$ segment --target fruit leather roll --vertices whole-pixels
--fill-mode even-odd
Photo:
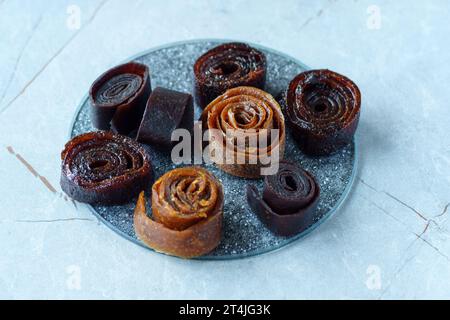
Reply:
[[[91,107],[91,119],[94,127],[103,130],[107,130],[111,129],[116,132],[123,134],[128,134],[138,127],[142,117],[147,100],[151,92],[151,87],[149,71],[148,67],[142,64],[133,62],[129,62],[115,67],[107,71],[94,81],[90,89],[89,95]]]
[[[127,137],[115,134],[110,131],[85,133],[75,137],[67,143],[61,154],[62,163],[61,176],[61,184],[62,190],[75,200],[82,202],[108,205],[125,203],[137,195],[151,183],[152,169],[148,153],[135,141]]]
[[[137,141],[161,147],[168,147],[172,146],[171,136],[173,131],[177,129],[186,129],[192,134],[194,117],[193,110],[193,100],[191,95],[184,93],[159,87],[156,87],[149,97],[143,117],[137,135]]]
[[[350,143],[356,130],[360,114],[361,98],[360,90],[353,81],[344,76],[329,70],[312,70],[297,75],[290,83],[287,94],[287,117],[295,138],[303,152],[312,155],[328,155],[335,152]]]
[[[157,180],[152,187],[152,218],[148,217],[144,191],[140,194],[134,214],[134,225],[137,236],[148,246],[159,252],[184,258],[190,258],[203,255],[213,250],[220,242],[222,231],[223,209],[224,197],[222,187],[213,175],[201,167],[185,167],[169,171]]]
[[[279,171],[274,175],[265,177],[262,196],[258,191],[254,185],[247,185],[247,199],[250,207],[269,230],[278,235],[285,236],[292,236],[306,229],[313,223],[320,193],[320,189],[314,177],[296,164],[286,161],[281,161],[279,165]]]
[[[278,162],[283,158],[285,142],[285,130],[284,117],[278,102],[268,93],[255,87],[238,87],[226,91],[223,95],[219,96],[206,107],[201,116],[203,128],[209,130],[208,140],[211,145],[210,149],[217,153],[210,159],[222,170],[232,175],[247,178],[259,178],[262,173],[261,169],[270,165],[270,161]],[[253,145],[249,141],[256,141]]]
[[[196,102],[203,108],[220,95],[229,89],[240,86],[250,86],[264,89],[266,77],[266,57],[262,52],[243,43],[226,43],[213,48],[198,58],[194,65],[195,91]]]

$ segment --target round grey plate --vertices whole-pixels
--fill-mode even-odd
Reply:
[[[225,196],[223,237],[219,246],[212,252],[200,259],[232,259],[265,253],[282,247],[308,234],[337,210],[348,195],[355,177],[356,167],[356,147],[354,142],[334,155],[327,157],[307,157],[301,152],[287,130],[285,158],[296,162],[315,175],[320,185],[321,195],[317,211],[317,219],[306,231],[289,238],[274,236],[258,219],[248,207],[245,192],[247,184],[255,184],[262,191],[262,180],[250,180],[239,178],[226,174],[212,165],[205,165],[223,184]],[[190,93],[193,87],[192,67],[196,59],[207,50],[221,43],[231,41],[219,40],[194,40],[194,41],[174,43],[147,51],[129,59],[148,65],[150,69],[152,88],[159,86]],[[305,65],[293,58],[279,52],[256,45],[253,45],[265,53],[268,62],[267,71],[266,91],[278,98],[286,89],[290,80],[299,73],[308,69]],[[128,204],[120,206],[89,206],[92,212],[103,222],[119,234],[140,245],[146,246],[136,238],[133,226],[133,212],[136,201],[134,200]],[[70,133],[71,137],[86,132],[96,130],[92,127],[89,117],[89,102],[86,96],[77,110]],[[154,169],[155,179],[177,166],[172,163],[170,155],[148,147]],[[200,117],[201,109],[196,106],[196,118]]]

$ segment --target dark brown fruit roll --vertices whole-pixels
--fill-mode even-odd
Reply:
[[[148,144],[164,147],[170,147],[173,143],[171,140],[171,135],[174,130],[182,128],[187,130],[192,133],[194,122],[193,100],[191,95],[159,87],[156,87],[149,97],[143,117],[136,137],[137,141]]]
[[[62,168],[60,183],[63,191],[75,200],[86,203],[107,205],[122,204],[132,199],[141,191],[146,189],[151,182],[152,176],[152,169],[149,156],[145,150],[135,141],[127,137],[115,134],[110,131],[88,132],[75,137],[67,143],[61,154]]]
[[[264,89],[266,77],[266,57],[262,52],[243,43],[226,43],[213,48],[205,53],[197,59],[194,65],[195,89],[195,98],[200,107],[203,108],[209,104],[214,99],[229,89],[240,86],[250,86]]]
[[[141,120],[147,100],[151,92],[151,84],[148,66],[138,63],[130,62],[115,67],[107,71],[95,80],[90,89],[89,95],[91,107],[91,120],[94,127],[103,130],[107,130],[111,129],[116,132],[123,134],[128,134],[137,128]]]
[[[281,161],[278,172],[274,175],[266,177],[264,181],[264,187],[262,195],[259,194],[257,188],[253,185],[247,185],[247,200],[251,209],[267,227],[270,230],[274,233],[281,236],[291,236],[299,233],[309,227],[313,223],[320,193],[320,189],[314,177],[309,173],[294,163],[286,161]]]
[[[151,248],[159,252],[184,258],[192,258],[206,254],[216,248],[221,239],[222,229],[224,197],[222,187],[213,175],[201,167],[184,167],[167,172],[155,182],[152,188],[152,206],[153,218],[147,217],[146,203],[144,191],[140,194],[134,214],[134,227],[138,238]]]
[[[306,153],[312,155],[328,155],[340,149],[350,143],[356,130],[359,119],[361,102],[361,96],[360,91],[356,84],[346,77],[329,70],[312,70],[297,75],[290,83],[287,94],[287,117],[293,132],[294,136],[300,147]]]

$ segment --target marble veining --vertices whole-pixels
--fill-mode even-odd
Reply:
[[[450,147],[448,133],[450,115],[448,19],[450,4],[445,0],[423,1],[412,5],[410,1],[378,1],[286,0],[281,3],[267,0],[231,1],[115,1],[87,0],[51,2],[42,0],[0,0],[0,156],[0,240],[3,246],[0,261],[0,298],[235,298],[326,298],[339,299],[450,298],[450,232],[449,228],[450,196]],[[152,253],[118,236],[96,219],[85,205],[66,200],[59,187],[60,152],[66,140],[74,113],[93,80],[102,72],[138,52],[172,42],[203,38],[235,39],[255,43],[284,52],[314,68],[328,68],[351,77],[361,89],[363,102],[357,140],[359,166],[353,191],[339,212],[302,240],[272,253],[231,261],[187,261]]]

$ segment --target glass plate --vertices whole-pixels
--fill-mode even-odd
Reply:
[[[197,259],[232,259],[261,254],[281,248],[307,235],[337,211],[348,195],[355,178],[357,164],[356,145],[354,141],[348,146],[337,153],[327,157],[308,157],[301,153],[287,128],[285,159],[296,161],[307,170],[314,174],[320,184],[321,192],[316,218],[313,224],[303,232],[289,238],[275,236],[263,225],[249,208],[246,199],[246,184],[254,184],[262,191],[262,180],[248,180],[228,175],[212,165],[203,165],[209,170],[222,182],[225,194],[223,236],[221,243],[213,252]],[[195,61],[202,53],[217,45],[232,40],[218,40],[207,39],[174,43],[148,50],[128,59],[149,65],[153,89],[159,86],[185,92],[192,92],[193,84],[192,68]],[[301,62],[280,52],[259,45],[249,44],[264,52],[267,58],[267,69],[266,90],[282,102],[282,97],[291,79],[299,73],[310,69]],[[114,231],[136,244],[147,247],[135,237],[133,225],[133,211],[136,202],[134,198],[129,204],[117,206],[88,205],[93,214]],[[95,130],[91,124],[89,116],[89,102],[86,94],[77,110],[70,131],[70,137],[86,132]],[[170,155],[146,146],[150,153],[156,179],[164,173],[178,166],[171,162]],[[195,105],[196,120],[200,117],[201,109]]]

